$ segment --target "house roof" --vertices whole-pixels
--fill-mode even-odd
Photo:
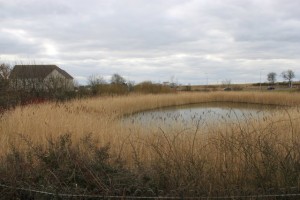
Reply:
[[[73,79],[73,77],[65,71],[61,69],[55,65],[15,65],[12,71],[11,70],[10,78],[13,79],[24,79],[39,78],[43,79],[47,77],[53,70],[57,70],[59,72],[68,79]]]

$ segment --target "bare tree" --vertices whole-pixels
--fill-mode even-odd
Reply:
[[[65,78],[61,77],[57,77],[53,76],[51,77],[50,77],[46,80],[43,81],[42,86],[45,87],[46,90],[51,92],[51,91],[55,92],[56,91],[66,91],[68,88],[68,83]]]
[[[176,88],[179,84],[178,85],[178,80],[173,74],[170,78],[170,84],[169,84],[171,88]]]
[[[104,88],[103,89],[103,85],[106,85],[107,83],[103,77],[98,75],[93,75],[88,78],[88,82],[91,88],[93,94],[95,95],[101,93]]]
[[[226,88],[230,88],[231,84],[231,80],[230,79],[226,79],[222,81],[222,86]]]
[[[102,84],[106,84],[106,83],[105,79],[101,76],[97,75],[93,75],[89,76],[88,80],[88,84],[93,87],[93,86]]]
[[[130,88],[129,89],[129,85],[128,81],[127,81],[120,75],[116,73],[112,75],[111,80],[110,91],[108,91],[112,94],[124,94],[128,93]]]
[[[3,108],[8,108],[11,102],[9,92],[9,76],[11,71],[11,67],[9,64],[3,63],[1,64],[0,65],[0,111],[2,107]]]
[[[1,64],[0,65],[0,79],[8,80],[11,70],[11,66],[9,64],[3,63]]]
[[[283,71],[282,74],[281,74],[284,79],[288,81],[289,85],[289,87],[292,87],[292,79],[295,78],[295,73],[291,70],[286,70],[288,71]]]
[[[126,80],[120,75],[116,73],[112,75],[111,80],[111,84],[125,85],[126,84]]]
[[[7,91],[9,87],[9,77],[11,70],[11,66],[8,64],[3,63],[1,64],[0,65],[0,92],[2,95],[7,92]]]
[[[276,76],[278,75],[274,72],[271,72],[267,74],[267,79],[269,82],[269,83],[273,85],[276,81]]]
[[[134,88],[135,82],[133,81],[127,80],[127,85],[129,93],[130,92],[134,90]]]

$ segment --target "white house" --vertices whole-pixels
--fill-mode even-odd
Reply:
[[[15,65],[9,76],[10,84],[13,89],[36,90],[46,90],[50,91],[54,89],[74,90],[73,77],[65,71],[61,69],[55,65]]]

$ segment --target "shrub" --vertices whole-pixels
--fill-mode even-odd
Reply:
[[[134,91],[138,93],[150,93],[154,94],[163,93],[169,93],[173,91],[173,89],[168,86],[164,86],[166,85],[152,83],[151,81],[146,81],[134,86]]]
[[[2,160],[0,167],[0,178],[1,183],[9,186],[35,189],[55,193],[63,193],[80,194],[84,193],[105,194],[111,194],[114,188],[122,190],[124,186],[133,185],[137,181],[132,173],[125,169],[121,158],[113,157],[109,154],[110,145],[99,146],[96,141],[92,139],[91,135],[82,138],[78,144],[73,144],[71,138],[71,134],[65,134],[55,138],[49,138],[47,145],[33,144],[29,138],[22,137],[28,148],[26,151],[21,151],[12,144],[11,150]],[[11,190],[0,191],[1,195],[10,199],[17,191]],[[27,195],[33,195],[37,195],[28,193]]]

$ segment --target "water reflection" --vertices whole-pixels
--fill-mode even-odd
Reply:
[[[151,126],[160,127],[171,127],[175,124],[180,124],[184,126],[190,126],[191,124],[200,123],[211,124],[226,123],[239,122],[247,120],[260,120],[264,118],[273,114],[279,107],[273,106],[268,106],[256,104],[236,103],[222,103],[205,103],[188,105],[182,106],[170,107],[154,110],[137,113],[127,117],[122,120],[126,124],[131,124],[142,126],[146,128]]]

